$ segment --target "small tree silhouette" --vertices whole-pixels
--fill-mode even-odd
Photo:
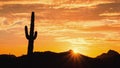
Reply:
[[[31,55],[33,53],[34,43],[35,38],[36,40],[37,35],[37,31],[34,32],[34,12],[32,12],[31,19],[30,30],[28,35],[28,28],[29,27],[25,26],[25,35],[28,41],[28,48],[27,55]]]

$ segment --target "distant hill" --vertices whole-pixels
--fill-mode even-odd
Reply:
[[[25,55],[17,57],[13,55],[9,55],[3,54],[5,55],[0,55],[0,67],[5,68],[120,68],[120,54],[113,50],[110,50],[106,53],[104,53],[100,55],[95,58],[90,58],[92,57],[85,56],[81,54],[73,54],[73,51],[71,50],[68,51],[59,53],[49,52],[51,51],[41,52],[35,52],[30,56]]]
[[[104,59],[108,58],[112,58],[113,57],[114,59],[115,56],[119,56],[120,54],[117,52],[113,50],[110,50],[106,53],[104,53],[99,56],[96,57],[102,59],[106,58]]]

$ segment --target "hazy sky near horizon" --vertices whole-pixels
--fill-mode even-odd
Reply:
[[[21,55],[26,54],[27,50],[27,41],[25,37],[24,31],[24,27],[25,25],[29,26],[31,13],[33,10],[35,13],[35,30],[38,31],[38,36],[36,40],[35,39],[34,51],[46,51],[61,52],[66,51],[70,49],[76,49],[82,54],[94,57],[104,52],[106,52],[110,49],[117,50],[120,54],[120,0],[26,0],[0,0],[0,54],[14,54],[18,56]]]

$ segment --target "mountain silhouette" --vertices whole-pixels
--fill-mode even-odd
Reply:
[[[117,52],[113,50],[110,50],[106,53],[104,53],[96,57],[97,58],[100,60],[100,65],[104,66],[106,68],[120,68],[120,54]]]
[[[102,58],[100,59],[105,58],[111,58],[117,56],[119,56],[120,54],[117,52],[113,50],[110,50],[106,53],[104,53],[99,56],[96,57],[98,58]]]
[[[77,53],[79,54],[74,54],[72,50],[70,50],[68,51],[59,53],[55,53],[50,51],[42,52],[34,52],[31,56],[25,55],[24,55],[17,57],[14,55],[8,55],[6,54],[0,55],[0,66],[4,68],[120,68],[120,54],[115,51],[111,50],[108,51],[108,52],[96,57],[97,58],[93,58]]]

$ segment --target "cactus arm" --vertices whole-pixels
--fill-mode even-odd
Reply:
[[[37,31],[35,31],[34,36],[33,40],[34,39],[35,40],[37,36]]]
[[[29,39],[28,30],[27,26],[25,26],[25,35],[27,39]]]

